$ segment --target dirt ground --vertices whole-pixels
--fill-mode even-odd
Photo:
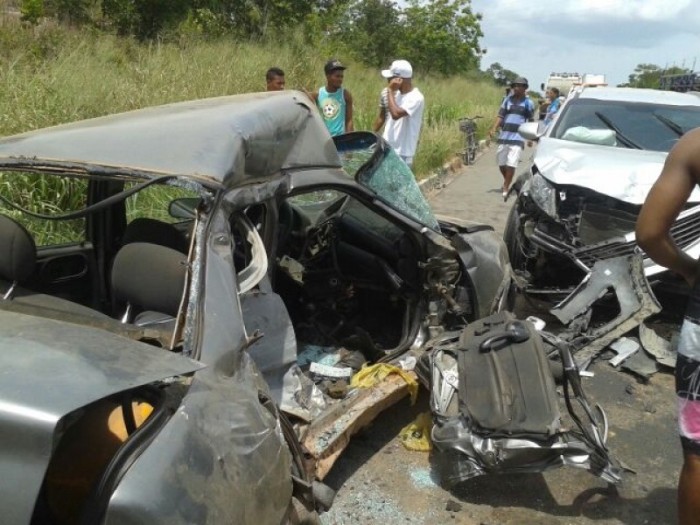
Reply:
[[[635,473],[625,473],[621,484],[613,487],[583,470],[566,467],[543,473],[478,477],[461,484],[449,491],[439,486],[431,469],[430,453],[407,451],[397,438],[399,431],[420,413],[428,410],[428,394],[423,390],[415,406],[404,400],[384,413],[353,440],[325,481],[338,492],[332,509],[321,516],[325,525],[378,524],[438,524],[449,523],[472,525],[655,524],[676,523],[676,481],[681,462],[681,452],[676,430],[673,379],[671,370],[656,373],[646,384],[602,361],[590,367],[595,377],[583,379],[589,400],[599,403],[606,411],[610,422],[609,449]],[[464,170],[441,191],[430,196],[436,213],[491,224],[502,233],[511,202],[504,203],[500,192],[501,178],[496,167],[493,148],[481,155],[476,165]],[[519,315],[542,315],[530,304],[519,300]]]

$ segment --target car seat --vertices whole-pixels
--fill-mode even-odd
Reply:
[[[140,326],[149,326],[161,324],[173,326],[183,295],[188,265],[186,255],[172,248],[152,243],[134,242],[123,246],[116,255],[112,266],[111,281],[112,294],[116,312],[124,306],[121,318],[122,323],[130,323]]]
[[[163,246],[165,246],[183,253],[187,253],[189,248],[187,240],[184,234],[173,225],[156,219],[148,218],[135,218],[127,225],[122,238],[122,246],[136,242],[157,244]]]
[[[5,300],[13,298],[17,293],[17,286],[26,280],[34,273],[36,265],[36,247],[34,239],[24,226],[7,216],[0,214],[0,279],[6,282],[0,292]]]
[[[82,304],[63,298],[34,291],[30,288],[20,287],[25,285],[36,272],[37,262],[37,251],[35,242],[29,231],[21,224],[8,216],[0,215],[0,299],[26,307],[38,307],[44,311],[51,310],[58,313],[65,313],[94,318],[109,318],[102,313]]]

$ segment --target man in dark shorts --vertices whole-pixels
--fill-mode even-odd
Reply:
[[[680,525],[700,524],[700,283],[698,262],[680,250],[670,235],[670,229],[694,189],[700,182],[700,127],[685,134],[677,143],[669,154],[661,174],[648,195],[637,220],[636,231],[637,242],[655,262],[679,274],[693,287],[679,338],[677,363],[675,371],[679,413],[678,418],[684,461],[678,484],[678,512]]]

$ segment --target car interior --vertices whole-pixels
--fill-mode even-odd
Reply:
[[[420,295],[419,264],[421,257],[419,248],[413,237],[394,223],[366,206],[353,196],[334,191],[317,191],[311,194],[288,198],[281,204],[277,259],[273,277],[275,290],[283,299],[288,310],[300,344],[342,346],[362,351],[369,360],[376,360],[405,343],[411,329],[411,315]]]
[[[60,211],[53,210],[56,218],[8,204],[0,212],[0,243],[11,248],[0,254],[0,307],[100,327],[159,346],[174,349],[175,342],[171,340],[175,318],[184,293],[191,220],[177,223],[163,221],[164,213],[151,213],[151,217],[129,213],[133,196],[126,203],[118,202],[108,213],[96,212],[89,222],[84,218],[63,219]],[[83,180],[68,188],[86,193],[87,183]],[[149,338],[144,338],[142,329],[149,327]],[[78,205],[84,208],[84,199]]]

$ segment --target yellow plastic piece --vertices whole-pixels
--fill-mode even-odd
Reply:
[[[48,467],[46,477],[48,504],[54,516],[54,523],[61,525],[71,525],[79,522],[82,507],[93,486],[102,474],[107,465],[122,444],[127,440],[128,436],[121,406],[113,401],[101,400],[81,410],[82,417],[67,428],[59,443]],[[140,401],[133,401],[132,406],[136,428],[140,427],[153,411],[153,405]]]
[[[380,382],[390,374],[398,374],[406,381],[411,399],[411,404],[414,404],[417,398],[418,390],[418,384],[415,378],[399,367],[385,363],[378,363],[373,365],[365,366],[356,373],[351,379],[350,386],[357,387],[368,388]]]
[[[401,430],[399,434],[399,438],[406,449],[414,451],[430,451],[432,447],[430,437],[432,425],[432,417],[430,412],[423,412],[418,415],[414,421],[410,423]]]

